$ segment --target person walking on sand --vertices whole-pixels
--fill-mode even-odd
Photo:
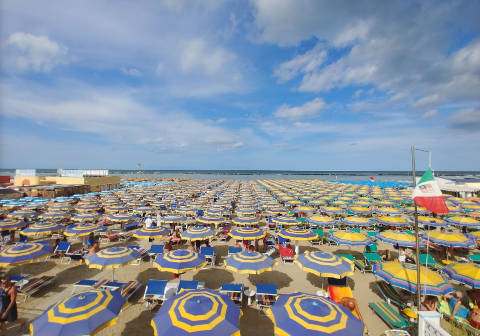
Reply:
[[[15,287],[8,276],[7,278],[3,279],[1,284],[2,294],[2,306],[0,318],[2,336],[6,336],[6,322],[14,322],[24,327],[25,323],[23,320],[18,319],[18,315],[16,302],[17,294],[17,290],[16,285]]]

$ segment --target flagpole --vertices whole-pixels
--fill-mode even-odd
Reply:
[[[417,281],[417,311],[421,311],[421,295],[420,291],[421,287],[420,280],[420,254],[419,237],[418,220],[417,205],[414,201],[414,215],[415,229],[416,251],[416,259]],[[412,167],[413,187],[416,188],[416,180],[415,157],[415,147],[413,146],[411,147],[412,159]]]

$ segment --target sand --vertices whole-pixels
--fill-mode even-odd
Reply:
[[[181,278],[187,280],[196,280],[206,282],[206,288],[218,290],[223,283],[242,283],[247,287],[251,287],[258,283],[272,283],[277,285],[280,294],[284,293],[301,292],[315,294],[322,286],[325,279],[303,271],[295,264],[291,263],[285,264],[281,261],[277,252],[273,256],[278,261],[278,265],[271,271],[256,275],[237,274],[226,270],[223,266],[223,259],[227,253],[227,246],[233,244],[231,240],[227,242],[217,241],[213,243],[217,254],[217,266],[186,272]],[[25,302],[18,305],[20,317],[28,321],[32,321],[51,305],[71,295],[74,283],[82,279],[110,279],[112,275],[112,270],[104,270],[90,269],[85,265],[74,261],[69,265],[62,264],[57,260],[51,260],[12,267],[8,270],[9,274],[55,275],[56,279],[55,283],[50,285],[31,297]],[[151,311],[146,308],[142,297],[146,282],[150,279],[173,280],[173,274],[159,271],[147,260],[137,266],[129,265],[120,268],[115,271],[115,279],[121,281],[138,280],[144,283],[143,287],[130,299],[130,303],[119,315],[118,323],[101,331],[98,335],[102,336],[113,335],[154,335],[150,323],[158,308]],[[381,334],[388,328],[380,318],[370,310],[367,303],[382,300],[376,292],[375,283],[378,279],[371,273],[364,274],[357,270],[354,275],[350,277],[349,281],[370,335],[376,336]],[[240,321],[241,335],[273,335],[273,325],[269,318],[253,306],[249,307],[244,303],[242,308],[243,315]],[[313,246],[308,242],[302,242],[300,251],[311,250],[319,250],[337,253],[360,253],[364,247],[358,247],[318,245]],[[148,245],[147,240],[137,240],[133,239],[126,243],[102,244],[102,248],[114,245],[124,245],[139,244],[143,246]],[[22,335],[19,327],[13,324],[8,324],[8,335]],[[391,245],[378,243],[380,249],[388,248],[393,250]]]

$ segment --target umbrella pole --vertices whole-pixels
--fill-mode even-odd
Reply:
[[[114,279],[115,275],[114,277],[115,272],[115,268],[112,268],[112,281],[114,281]]]
[[[416,256],[417,284],[416,288],[417,292],[417,311],[420,311],[421,309],[420,276],[420,260],[419,255],[420,257],[419,244],[419,239],[418,218],[417,205],[414,201],[414,215],[415,229],[416,251]],[[413,187],[416,188],[416,180],[415,157],[415,147],[413,146],[411,147],[412,161],[412,169]]]

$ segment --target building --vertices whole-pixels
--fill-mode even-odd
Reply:
[[[59,169],[57,176],[39,176],[34,169],[22,170],[17,169],[13,184],[15,187],[22,188],[29,190],[33,187],[48,186],[60,189],[64,186],[67,186],[64,188],[70,188],[73,186],[89,186],[84,190],[89,189],[85,192],[95,192],[115,189],[120,187],[120,177],[109,175],[108,170],[65,170]],[[46,190],[51,190],[51,188],[46,188]]]
[[[53,198],[63,196],[71,196],[77,194],[84,194],[90,192],[90,186],[86,184],[75,185],[71,184],[52,184],[50,185],[27,186],[19,187],[19,191],[24,195],[29,196],[47,198]]]
[[[452,195],[456,197],[467,198],[478,196],[480,193],[480,179],[466,178],[452,178],[448,179],[440,177],[434,177],[439,186],[443,194]],[[420,179],[421,178],[417,178],[417,184]]]

